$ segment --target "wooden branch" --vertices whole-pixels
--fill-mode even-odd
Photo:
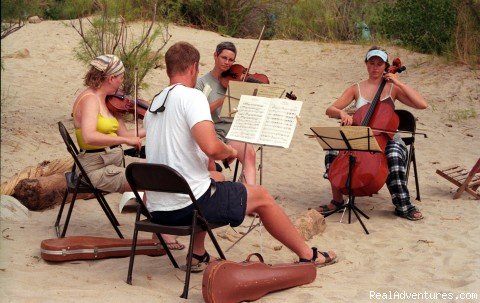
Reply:
[[[18,23],[11,23],[6,29],[2,30],[0,40],[17,31],[22,28],[25,24],[26,23],[22,21],[20,19]]]
[[[85,36],[83,28],[83,23],[81,18],[78,19],[79,23],[79,28],[76,27],[73,20],[69,23],[71,23],[71,25],[81,37],[84,43],[85,48],[92,58],[93,57],[95,56],[95,52],[93,48],[86,37]],[[87,17],[87,20],[91,23],[89,19]]]
[[[145,42],[146,40],[149,36],[152,28],[155,23],[157,11],[157,2],[155,2],[154,9],[151,22],[146,34],[143,38],[140,43],[135,46],[130,53],[133,54],[133,53],[137,53],[140,48]]]

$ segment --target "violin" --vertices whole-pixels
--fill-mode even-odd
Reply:
[[[222,73],[220,79],[221,85],[227,89],[229,81],[238,81],[254,83],[269,84],[269,78],[264,74],[256,73],[252,74],[248,73],[246,68],[239,64],[233,64],[230,69]],[[297,96],[292,91],[286,93],[286,98],[293,100],[297,100]]]
[[[269,78],[264,74],[255,73],[253,74],[249,73],[247,68],[246,68],[240,64],[233,64],[228,71],[224,71],[221,75],[220,79],[221,85],[227,89],[229,81],[240,81],[245,82],[256,83],[269,84]]]
[[[122,92],[118,92],[112,95],[108,95],[106,99],[107,108],[112,112],[123,114],[128,113],[135,113],[135,102],[137,107],[137,114],[138,118],[143,119],[149,106],[147,102],[141,99],[137,99],[134,103],[134,99],[126,95]]]
[[[388,174],[388,165],[386,157],[384,153],[388,141],[392,139],[399,125],[399,119],[394,110],[393,100],[389,98],[380,102],[379,99],[387,81],[383,79],[371,104],[367,104],[359,108],[353,116],[353,125],[368,126],[373,130],[376,139],[382,151],[383,152],[373,153],[366,151],[340,151],[338,155],[333,162],[329,170],[329,179],[333,187],[338,188],[344,195],[367,196],[377,193],[382,188],[386,181]],[[387,73],[399,73],[407,69],[401,63],[400,59],[396,58],[386,70]],[[349,165],[353,157],[354,165],[350,179]],[[350,188],[348,188],[347,181],[350,181]]]

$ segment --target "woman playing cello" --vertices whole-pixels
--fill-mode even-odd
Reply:
[[[340,97],[331,106],[327,108],[326,113],[330,118],[337,118],[341,120],[342,125],[352,125],[353,121],[353,117],[344,110],[354,100],[356,109],[368,104],[372,101],[383,79],[388,81],[380,95],[380,102],[391,99],[392,101],[397,100],[410,107],[417,109],[425,109],[428,105],[425,99],[416,91],[399,80],[397,74],[391,73],[384,73],[389,64],[386,51],[378,47],[374,46],[366,53],[365,62],[369,79],[357,83],[347,88]],[[393,140],[389,140],[385,149],[385,154],[387,158],[388,168],[388,175],[386,183],[392,198],[392,201],[395,207],[395,214],[400,217],[412,220],[418,220],[423,219],[423,215],[411,202],[406,180],[406,171],[407,149],[399,136],[394,136]],[[332,186],[332,199],[330,204],[320,206],[317,210],[323,214],[328,214],[337,211],[344,203],[343,196],[339,189]],[[328,152],[325,158],[325,163],[327,171],[334,160],[336,156],[336,152]]]

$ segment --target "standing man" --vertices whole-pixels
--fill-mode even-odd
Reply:
[[[209,222],[229,224],[233,227],[241,225],[246,213],[257,213],[270,234],[298,255],[301,262],[314,262],[318,267],[336,262],[335,252],[317,252],[317,248],[309,248],[286,214],[264,187],[257,185],[248,185],[237,182],[218,182],[211,178],[208,169],[208,159],[231,161],[238,156],[237,151],[217,138],[207,99],[201,91],[194,89],[197,78],[200,55],[197,49],[187,42],[178,42],[170,47],[166,53],[165,58],[170,85],[155,97],[145,117],[147,162],[165,164],[177,170],[188,182],[203,214]],[[183,195],[147,191],[147,206],[154,222],[170,225],[181,225],[190,224],[193,216],[193,205],[189,198]],[[196,271],[203,269],[211,258],[204,248],[205,231],[195,235],[193,262]]]
[[[240,178],[241,182],[248,184],[256,184],[256,170],[255,166],[256,160],[256,154],[253,145],[237,141],[228,140],[226,136],[233,122],[220,117],[220,115],[225,98],[227,89],[222,84],[220,80],[224,72],[228,71],[235,61],[237,51],[235,45],[230,42],[223,42],[218,44],[214,53],[214,68],[209,72],[197,80],[195,88],[202,91],[207,98],[210,106],[210,110],[217,135],[221,140],[236,150],[238,154],[238,159],[242,164],[243,172]]]

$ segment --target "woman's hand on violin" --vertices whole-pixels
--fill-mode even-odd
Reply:
[[[125,137],[125,144],[132,146],[139,150],[141,149],[141,139],[142,138],[134,136],[136,137]]]
[[[342,110],[340,113],[340,117],[341,123],[343,126],[349,126],[353,124],[353,117]]]

